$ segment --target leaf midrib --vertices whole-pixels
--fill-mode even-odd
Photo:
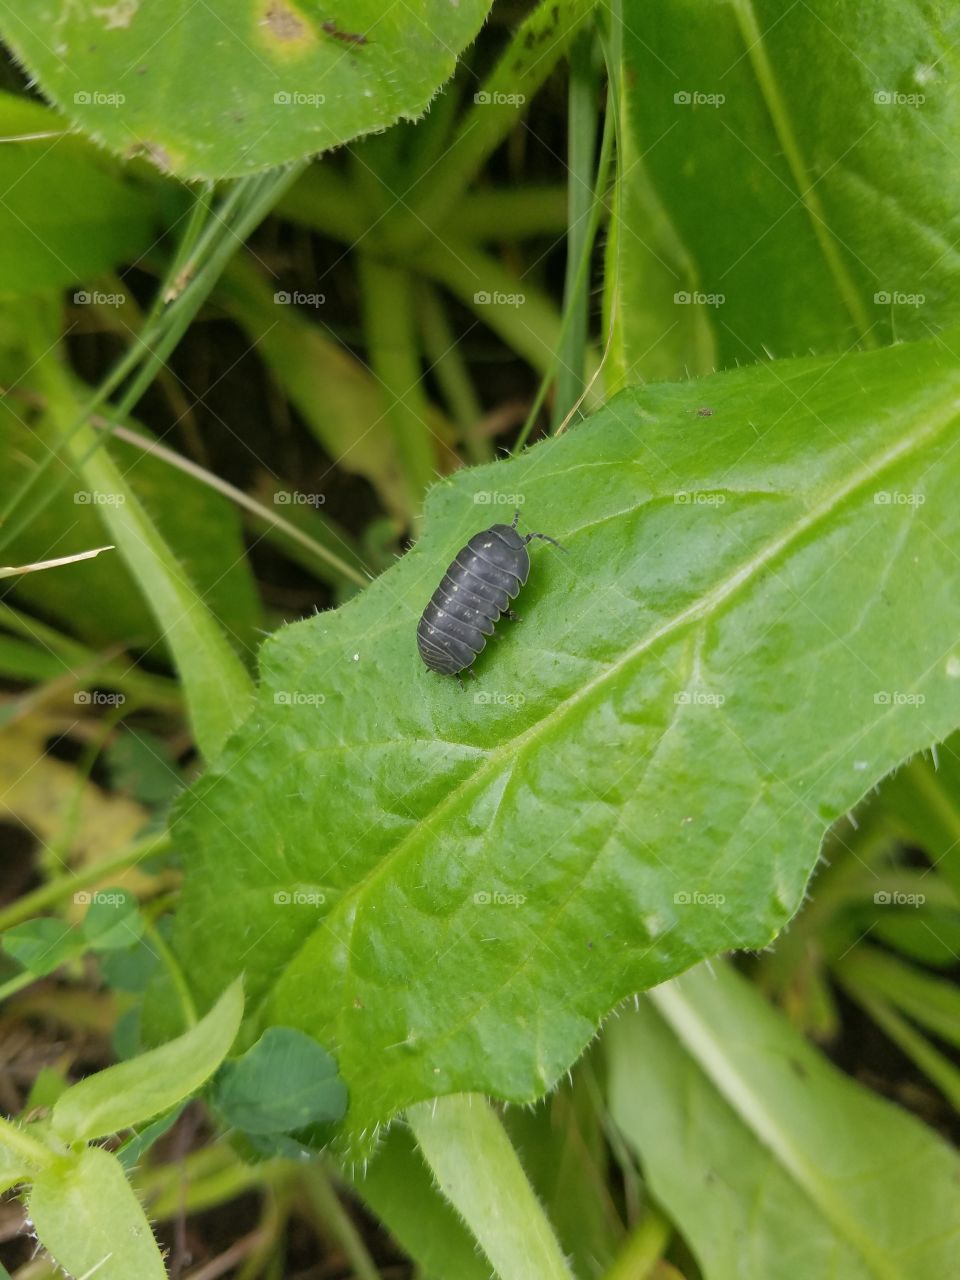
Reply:
[[[873,465],[866,464],[780,535],[727,576],[713,590],[668,619],[626,651],[621,658],[568,697],[530,728],[489,752],[476,771],[464,778],[350,889],[346,891],[327,918],[328,923],[348,915],[346,934],[338,943],[346,955],[343,984],[349,982],[353,937],[360,903],[373,885],[393,872],[397,862],[421,833],[427,819],[431,827],[498,769],[504,760],[510,761],[538,739],[547,728],[554,726],[667,636],[712,613],[805,534],[829,517],[845,500],[896,464],[939,436],[953,423],[960,408],[955,389],[937,405],[923,411],[927,425],[901,439],[896,445],[882,453]],[[336,1015],[337,1032],[341,1033],[341,1021],[349,1002],[341,1000]],[[593,525],[590,521],[568,534],[568,539]],[[309,946],[312,934],[299,949]],[[287,972],[296,964],[292,957]]]

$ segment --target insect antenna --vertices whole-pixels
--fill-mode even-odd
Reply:
[[[553,545],[565,553],[568,553],[568,549],[555,539],[541,532],[534,532],[524,536],[524,543],[526,544],[535,539],[539,539],[544,540]]]
[[[517,529],[520,513],[520,509],[516,508],[512,523],[510,527],[513,529]]]

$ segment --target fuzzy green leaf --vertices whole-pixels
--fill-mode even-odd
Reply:
[[[247,971],[251,1003],[265,1022],[299,1027],[330,1049],[351,1096],[346,1125],[353,1140],[415,1100],[466,1089],[524,1101],[544,1093],[593,1036],[599,1019],[625,994],[653,985],[724,949],[765,947],[799,907],[826,828],[908,755],[945,736],[960,722],[960,609],[954,548],[960,538],[960,359],[938,341],[830,361],[806,360],[734,371],[697,382],[625,392],[585,423],[513,460],[461,473],[430,494],[424,540],[356,601],[283,630],[263,647],[260,702],[217,765],[181,801],[174,836],[189,868],[173,944],[203,1006],[241,967]],[[450,560],[470,534],[509,513],[516,499],[524,527],[559,537],[569,553],[535,542],[530,579],[517,605],[524,621],[500,626],[467,690],[424,669],[416,653],[416,621]]]
[[[0,33],[46,93],[83,132],[123,155],[144,154],[162,168],[187,178],[240,176],[295,160],[424,112],[438,87],[452,74],[458,54],[475,36],[490,7],[484,0],[410,0],[402,5],[384,6],[377,0],[336,0],[320,5],[314,0],[216,0],[198,5],[140,4],[124,0],[102,6],[74,8],[43,0],[24,12],[8,7],[0,18]]]
[[[147,1122],[194,1093],[215,1072],[234,1041],[243,1010],[243,987],[239,979],[226,990],[212,1010],[183,1036],[137,1057],[102,1070],[73,1085],[57,1100],[52,1113],[52,1128],[59,1138],[68,1143],[100,1137]]]
[[[28,1211],[38,1238],[64,1271],[75,1277],[95,1276],[100,1280],[165,1280],[166,1270],[151,1228],[116,1156],[101,1148],[89,1146],[75,1157],[60,1162],[36,1175],[28,1201]]]

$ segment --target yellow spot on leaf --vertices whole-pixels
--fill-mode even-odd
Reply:
[[[301,52],[314,43],[316,37],[306,18],[287,0],[266,0],[262,18],[258,24],[260,32],[265,41],[274,51],[281,50],[285,52]]]

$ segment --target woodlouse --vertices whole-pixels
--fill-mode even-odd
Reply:
[[[452,562],[421,616],[417,631],[418,650],[425,665],[439,674],[460,676],[460,672],[468,669],[484,647],[501,615],[516,617],[508,607],[528,578],[530,562],[527,546],[533,539],[541,539],[565,551],[555,539],[541,532],[520,535],[517,528],[520,512],[517,508],[511,525],[496,524],[473,535]]]

